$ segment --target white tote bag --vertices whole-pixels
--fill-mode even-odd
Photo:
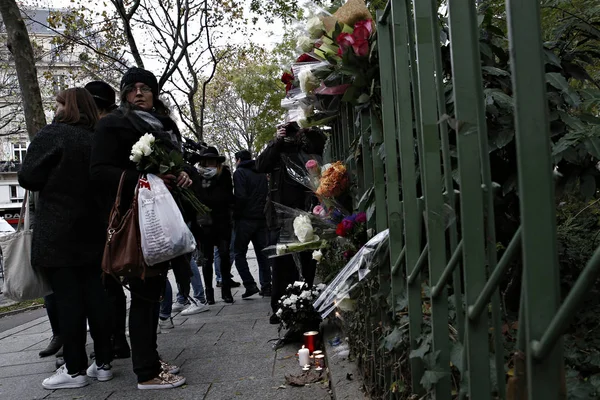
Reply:
[[[140,180],[138,195],[138,204],[139,222],[141,237],[141,247],[145,262],[150,266],[171,260],[179,256],[193,252],[196,248],[196,242],[192,233],[185,222],[177,204],[161,178],[148,173],[146,181]]]
[[[0,246],[3,255],[4,269],[4,284],[3,293],[7,298],[17,301],[33,300],[52,293],[50,286],[43,274],[35,270],[31,264],[32,232],[30,228],[29,191],[25,193],[18,226],[16,232],[0,237]]]

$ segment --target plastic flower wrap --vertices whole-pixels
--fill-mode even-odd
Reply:
[[[350,260],[346,265],[336,276],[322,293],[313,305],[323,318],[330,314],[334,309],[346,299],[351,298],[351,292],[370,272],[374,268],[389,258],[389,229],[386,229],[369,240]]]
[[[284,206],[278,203],[273,203],[280,228],[279,238],[277,244],[266,248],[264,252],[271,258],[284,255],[307,251],[317,250],[326,246],[328,241],[336,237],[335,231],[337,226],[329,221],[321,218],[310,213]]]

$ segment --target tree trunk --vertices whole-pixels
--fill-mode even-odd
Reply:
[[[0,3],[0,13],[6,29],[7,37],[7,47],[14,57],[15,65],[23,103],[24,114],[29,138],[32,139],[39,130],[46,125],[46,122],[34,58],[33,49],[29,38],[27,29],[15,0],[2,0]]]

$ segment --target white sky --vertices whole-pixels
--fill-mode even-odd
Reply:
[[[261,45],[268,48],[271,48],[280,41],[284,30],[283,25],[279,20],[272,24],[268,24],[261,18],[256,25],[249,22],[246,26],[249,32],[247,36],[238,35],[230,40],[230,43],[242,44],[247,43],[252,43]],[[77,7],[77,3],[70,0],[22,0],[22,2],[31,6],[43,8],[62,8]],[[106,9],[112,11],[112,4],[104,8],[105,1],[101,0],[90,0],[86,2],[86,6],[92,9],[100,12]],[[143,56],[146,67],[156,73],[160,71],[160,63],[145,54]],[[139,35],[135,37],[139,47],[144,47],[144,44],[148,44],[148,39],[143,36]],[[249,0],[244,0],[246,11],[246,17],[249,18]],[[226,44],[222,39],[221,43],[218,39],[215,43],[216,46]]]

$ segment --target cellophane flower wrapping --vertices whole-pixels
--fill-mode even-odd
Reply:
[[[327,241],[335,237],[336,225],[310,213],[284,206],[274,202],[273,204],[275,209],[279,228],[279,237],[276,245],[270,246],[263,250],[269,258],[306,251],[318,250],[326,245]]]
[[[366,243],[350,260],[342,270],[336,276],[313,304],[315,308],[321,315],[324,318],[332,312],[340,304],[346,299],[351,298],[351,294],[354,288],[368,275],[375,265],[384,262],[389,256],[389,229],[386,229],[375,236]]]
[[[310,288],[306,282],[298,281],[287,286],[285,295],[278,302],[279,308],[276,314],[281,320],[279,330],[283,329],[298,330],[304,327],[318,326],[321,321],[321,315],[313,307],[314,302],[325,288],[325,284],[319,284]]]

